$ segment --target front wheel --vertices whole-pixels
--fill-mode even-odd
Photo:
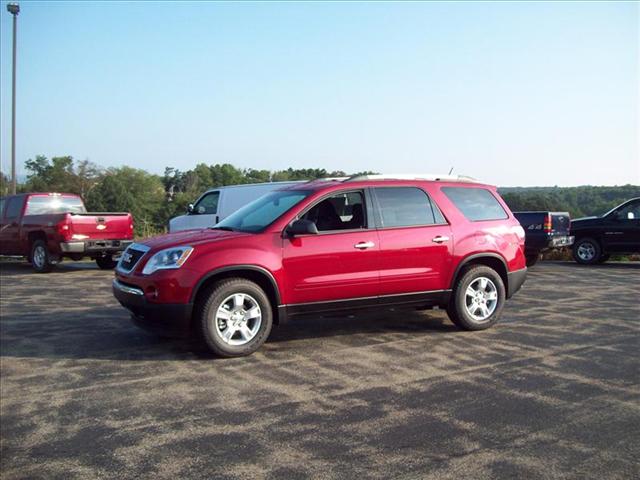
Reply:
[[[505,300],[505,288],[503,280],[497,272],[491,268],[483,265],[478,265],[467,268],[457,280],[447,312],[452,322],[462,329],[467,330],[483,330],[489,328],[499,320]]]
[[[106,256],[96,257],[95,261],[99,268],[105,270],[109,270],[115,268],[118,262],[113,259],[112,255],[104,255]]]
[[[47,247],[45,240],[37,240],[33,242],[30,257],[33,268],[35,272],[40,273],[47,273],[51,271],[53,267]]]
[[[208,349],[215,354],[222,357],[236,357],[249,355],[256,351],[266,340],[271,330],[273,317],[271,304],[267,296],[260,286],[248,280],[240,278],[232,278],[214,284],[205,291],[196,305],[195,320],[199,336]]]
[[[601,256],[601,248],[598,242],[591,238],[582,238],[575,243],[573,247],[573,256],[576,262],[582,264],[591,265],[597,263]]]

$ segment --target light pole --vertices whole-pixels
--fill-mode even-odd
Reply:
[[[7,3],[7,9],[13,16],[13,33],[12,72],[12,130],[11,153],[11,166],[12,170],[11,191],[12,194],[16,194],[16,168],[15,155],[16,123],[16,54],[17,32],[17,19],[20,9],[19,4],[15,3]]]

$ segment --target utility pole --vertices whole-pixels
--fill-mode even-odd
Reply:
[[[11,166],[12,170],[11,185],[11,193],[16,195],[16,188],[17,184],[16,173],[15,148],[16,140],[16,70],[17,24],[17,19],[20,9],[19,4],[15,3],[7,3],[7,9],[13,16],[13,41],[12,64],[13,71],[12,72],[12,122],[11,155]]]

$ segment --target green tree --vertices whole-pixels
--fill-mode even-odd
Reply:
[[[7,176],[2,172],[0,172],[0,196],[8,195],[10,193],[11,183],[11,182],[8,176]]]
[[[86,200],[87,208],[91,211],[114,211],[131,212],[134,219],[135,233],[140,236],[147,236],[162,232],[168,219],[165,207],[165,192],[163,183],[158,176],[150,174],[145,171],[129,167],[106,169],[100,180],[88,194]]]

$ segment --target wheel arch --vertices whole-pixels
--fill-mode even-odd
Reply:
[[[278,324],[280,321],[278,314],[279,309],[278,307],[281,303],[281,298],[279,288],[276,280],[272,273],[263,267],[255,265],[243,265],[245,264],[221,267],[205,274],[199,281],[191,294],[190,300],[192,304],[198,300],[198,296],[210,285],[224,279],[231,278],[244,278],[254,282],[260,286],[266,293],[272,305],[274,323]]]
[[[46,242],[47,241],[47,237],[46,233],[42,230],[35,230],[28,232],[27,237],[29,244],[29,249],[31,249],[32,244],[37,240],[42,240]]]
[[[42,240],[47,244],[47,237],[46,233],[42,230],[33,230],[27,233],[27,247],[26,256],[29,261],[31,261],[31,256],[34,243],[38,240]]]
[[[485,265],[495,270],[500,276],[505,286],[506,291],[509,292],[509,283],[507,263],[503,257],[496,253],[479,253],[467,256],[457,266],[451,279],[450,288],[453,289],[464,268],[473,265]]]

